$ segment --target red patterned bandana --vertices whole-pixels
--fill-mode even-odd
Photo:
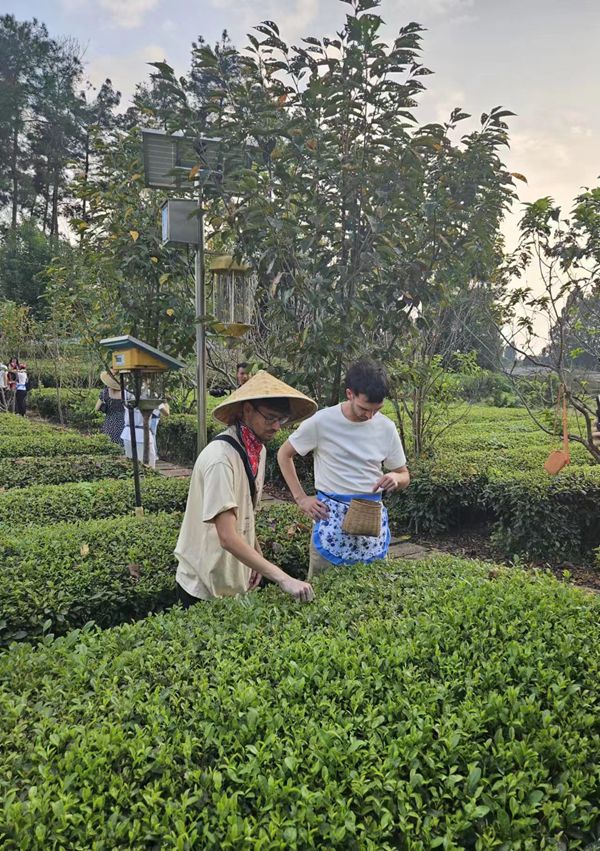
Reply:
[[[263,446],[263,444],[248,426],[240,421],[240,433],[244,447],[246,450],[253,474],[255,477],[258,471],[260,456]]]

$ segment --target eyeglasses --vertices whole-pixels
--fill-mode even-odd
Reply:
[[[279,415],[275,416],[266,414],[261,411],[260,408],[251,402],[251,406],[260,414],[268,425],[273,425],[277,423],[282,427],[292,420],[291,416],[287,415]]]

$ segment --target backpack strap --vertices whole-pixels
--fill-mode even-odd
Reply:
[[[252,501],[254,503],[256,492],[256,488],[255,477],[252,471],[250,463],[246,453],[244,449],[239,442],[234,439],[231,435],[219,434],[213,438],[213,441],[222,441],[227,443],[233,447],[237,452],[242,460],[247,477]]]

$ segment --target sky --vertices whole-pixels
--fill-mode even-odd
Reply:
[[[600,173],[600,48],[600,0],[383,0],[378,11],[386,23],[386,35],[391,41],[404,24],[414,20],[424,26],[422,62],[435,73],[423,79],[427,88],[415,113],[420,121],[445,120],[457,105],[474,117],[461,125],[464,131],[477,127],[481,113],[501,105],[517,114],[509,120],[511,147],[504,160],[511,170],[526,175],[528,184],[518,183],[519,200],[505,227],[508,247],[513,247],[522,204],[549,194],[566,211],[582,188],[597,184]],[[137,83],[149,75],[149,61],[165,60],[181,74],[188,70],[191,44],[200,35],[213,44],[225,28],[236,46],[246,46],[245,34],[264,19],[276,21],[285,40],[299,42],[303,36],[333,36],[343,25],[347,6],[338,0],[0,0],[0,11],[24,20],[35,17],[46,24],[52,37],[71,36],[80,42],[87,76],[96,86],[109,76],[127,101]]]

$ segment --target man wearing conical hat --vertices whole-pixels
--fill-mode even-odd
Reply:
[[[316,411],[316,404],[303,394],[261,370],[215,408],[212,415],[228,428],[210,442],[197,458],[191,479],[186,511],[175,550],[178,566],[176,577],[179,599],[186,608],[197,602],[244,593],[255,589],[263,576],[273,581],[285,592],[304,603],[314,598],[312,585],[293,578],[262,556],[255,534],[255,510],[261,499],[265,470],[266,444],[285,424],[305,418]]]

